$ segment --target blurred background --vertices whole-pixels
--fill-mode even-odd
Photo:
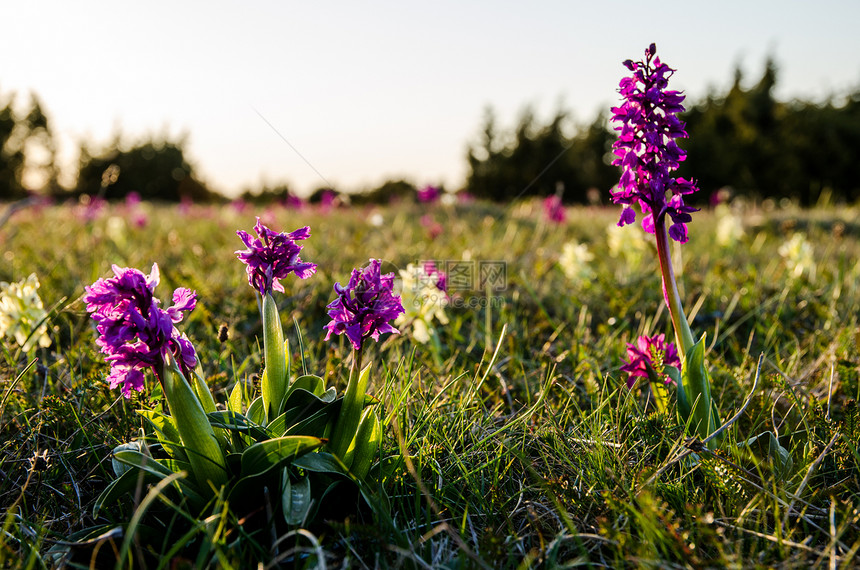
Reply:
[[[333,190],[357,201],[388,201],[426,186],[496,200],[559,194],[566,203],[605,204],[618,175],[609,158],[614,132],[608,122],[625,59],[640,59],[649,43],[656,42],[660,58],[677,70],[669,85],[686,93],[689,157],[679,174],[699,180],[701,202],[724,190],[755,199],[789,199],[803,205],[860,199],[860,36],[854,28],[860,19],[860,3],[840,1],[682,2],[444,2],[418,6],[395,3],[202,2],[125,4],[105,2],[13,2],[4,4],[0,55],[0,202],[35,196],[77,200],[86,195],[121,200],[133,193],[145,199],[170,201],[279,200],[318,198]]]

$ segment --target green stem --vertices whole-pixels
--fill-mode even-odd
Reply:
[[[262,305],[265,364],[265,372],[261,387],[267,423],[275,419],[281,412],[280,407],[287,388],[287,375],[286,352],[282,327],[278,311],[277,304],[271,294],[267,293],[263,298]]]
[[[345,396],[342,402],[339,416],[333,430],[330,446],[330,451],[343,460],[350,445],[355,437],[363,408],[368,376],[367,374],[362,374],[361,364],[362,358],[362,348],[355,351]]]
[[[671,260],[669,239],[666,230],[664,217],[657,217],[655,221],[655,233],[658,255],[663,282],[663,287],[675,333],[676,341],[680,349],[679,353],[683,366],[687,352],[694,346],[695,342],[690,328],[687,322],[677,285]]]

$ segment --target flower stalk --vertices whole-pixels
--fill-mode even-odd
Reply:
[[[684,203],[684,196],[697,191],[696,183],[671,175],[687,156],[675,140],[688,137],[684,124],[677,115],[684,110],[682,92],[668,90],[668,80],[674,72],[656,56],[656,46],[652,43],[645,52],[644,60],[636,62],[628,60],[623,64],[633,74],[620,80],[619,91],[624,99],[622,106],[613,108],[613,121],[621,124],[615,128],[621,132],[613,147],[617,158],[612,162],[623,170],[618,187],[612,191],[613,202],[624,205],[618,226],[630,224],[637,218],[633,206],[638,205],[643,215],[642,228],[655,236],[665,301],[668,307],[679,350],[681,373],[677,381],[677,406],[680,417],[692,432],[704,440],[719,427],[720,422],[715,403],[711,398],[709,377],[704,359],[704,336],[696,343],[685,316],[671,261],[669,237],[682,244],[688,241],[687,223],[692,220],[691,213],[698,210]],[[714,447],[719,443],[713,438],[708,444]],[[672,225],[667,228],[667,215]]]
[[[215,492],[228,481],[225,457],[201,403],[197,395],[190,385],[173,357],[169,355],[168,359],[164,364],[161,375],[166,400],[176,427],[179,433],[184,450],[192,467],[193,474],[202,489],[209,489]]]
[[[265,363],[265,368],[261,384],[261,388],[267,423],[275,419],[281,411],[281,405],[288,388],[287,349],[276,302],[269,292],[263,298],[262,308]]]

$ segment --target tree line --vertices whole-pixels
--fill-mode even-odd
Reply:
[[[761,78],[750,87],[744,87],[742,73],[736,69],[732,86],[724,93],[711,92],[699,101],[687,101],[688,109],[683,115],[690,137],[680,144],[689,154],[677,174],[697,181],[702,192],[695,199],[703,201],[721,188],[730,187],[734,193],[755,199],[788,198],[808,207],[825,198],[849,202],[860,200],[860,161],[855,154],[860,147],[860,89],[845,97],[818,102],[778,100],[773,96],[779,73],[773,60],[767,60]],[[118,140],[97,152],[82,144],[75,183],[70,189],[59,184],[52,128],[39,99],[33,95],[23,111],[16,111],[15,97],[0,95],[0,201],[20,199],[34,190],[58,198],[87,194],[120,199],[134,191],[146,199],[177,201],[184,199],[199,201],[224,199],[199,180],[184,151],[185,140],[147,139],[124,145]],[[467,149],[468,175],[462,190],[475,197],[503,201],[530,196],[559,195],[567,203],[608,203],[610,190],[618,180],[618,169],[610,164],[615,136],[608,113],[602,113],[586,124],[573,125],[568,110],[560,109],[545,123],[537,119],[532,108],[526,108],[513,128],[501,128],[492,108],[486,110],[477,139]],[[353,203],[377,203],[414,195],[415,185],[398,179],[351,196]],[[288,198],[292,193],[287,184],[245,191],[242,198],[257,201]],[[317,197],[334,189],[318,189],[313,195]]]
[[[858,200],[860,193],[860,89],[839,100],[830,99],[819,103],[804,101],[779,101],[773,96],[779,73],[773,61],[768,60],[761,78],[751,87],[743,88],[741,70],[736,70],[732,87],[725,93],[711,93],[699,101],[687,101],[688,109],[681,117],[686,122],[689,138],[680,142],[689,155],[678,171],[679,176],[696,179],[701,191],[694,200],[705,201],[718,190],[728,187],[736,194],[756,199],[788,198],[808,207],[823,198],[851,202]],[[569,136],[563,127],[569,121],[567,112],[561,109],[545,125],[536,121],[532,111],[528,108],[512,130],[499,130],[493,110],[487,110],[478,141],[469,148],[467,158],[470,167],[465,190],[479,197],[503,201],[530,195],[544,196],[557,193],[568,203],[608,202],[610,190],[618,181],[619,171],[610,165],[613,157],[611,146],[616,136],[607,114],[601,114],[589,124],[575,129]]]

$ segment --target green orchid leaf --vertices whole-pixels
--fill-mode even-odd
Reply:
[[[343,398],[335,401],[308,417],[291,425],[285,430],[284,435],[310,435],[322,438],[327,438],[331,429],[332,425],[338,416],[341,409]]]
[[[206,415],[213,427],[221,428],[230,431],[249,434],[255,441],[263,441],[270,438],[270,434],[266,430],[243,415],[230,411],[217,411]]]
[[[315,473],[323,473],[341,475],[347,475],[346,469],[341,461],[333,455],[324,451],[316,453],[310,453],[299,458],[293,461],[293,467],[297,467]]]
[[[261,383],[261,387],[266,423],[280,415],[282,403],[287,391],[289,364],[289,351],[283,335],[283,331],[276,302],[270,292],[263,297],[262,308],[265,366],[265,373]]]
[[[233,412],[239,414],[244,412],[245,396],[244,394],[245,386],[244,382],[240,380],[234,386],[230,393],[227,404],[228,410]]]
[[[774,474],[778,479],[783,480],[788,476],[793,468],[794,464],[789,451],[782,446],[774,433],[770,431],[767,431],[750,438],[744,442],[738,444],[738,448],[747,449],[757,462],[766,461],[770,463]]]
[[[682,372],[682,382],[679,389],[679,412],[683,421],[688,425],[692,432],[704,440],[720,426],[720,421],[715,404],[711,397],[709,376],[704,359],[705,334],[687,353],[684,368]],[[716,438],[710,441],[708,447],[715,450],[719,442]],[[682,402],[682,392],[684,401]]]
[[[378,456],[382,433],[381,425],[374,408],[366,408],[361,419],[355,441],[351,469],[354,475],[359,479],[365,479],[373,462]]]
[[[187,456],[181,444],[181,438],[172,417],[154,410],[137,410],[137,413],[147,419],[154,429],[159,438],[159,442],[170,455],[177,459],[187,460]]]
[[[113,471],[116,477],[120,477],[125,472],[132,468],[130,464],[119,461],[116,457],[116,453],[123,451],[134,451],[138,453],[144,453],[146,450],[145,443],[141,440],[135,440],[130,442],[124,443],[117,446],[112,450],[111,462]]]
[[[242,453],[241,466],[241,473],[243,477],[253,477],[261,475],[272,469],[289,463],[301,456],[322,446],[326,440],[310,436],[286,436],[265,441],[252,445]]]
[[[325,452],[317,452],[319,453],[308,454],[293,461],[292,465],[310,472],[344,475],[347,473],[342,463],[336,457],[329,453]]]
[[[217,489],[227,482],[225,458],[214,431],[197,396],[179,369],[171,354],[162,371],[162,380],[167,401],[176,427],[178,431],[188,459],[193,469],[193,476],[203,489],[212,492],[212,488]]]
[[[216,405],[212,394],[204,377],[202,365],[198,362],[197,367],[192,372],[190,380],[191,385],[195,393],[200,401],[204,411],[208,413],[216,411]]]
[[[367,386],[369,381],[370,364],[357,374],[351,373],[341,408],[339,416],[334,427],[329,449],[334,454],[344,458],[353,440],[354,440],[364,406]]]
[[[92,514],[93,518],[97,519],[99,511],[106,505],[112,504],[128,493],[132,493],[139,486],[145,487],[150,484],[154,484],[164,477],[150,472],[137,469],[130,469],[111,482],[98,497],[94,503]]]
[[[325,392],[325,382],[321,377],[314,375],[303,375],[296,378],[291,384],[284,402],[288,404],[291,394],[296,390],[301,389],[310,392],[319,397]]]
[[[117,461],[135,468],[131,472],[143,471],[154,477],[156,481],[183,470],[190,473],[190,463],[182,461],[153,459],[152,457],[136,451],[128,450],[115,452],[114,457]],[[174,483],[175,488],[194,505],[201,505],[205,503],[204,499],[189,481],[185,479],[181,479]]]
[[[310,479],[306,476],[300,477],[296,482],[291,482],[288,468],[284,469],[282,475],[282,485],[283,489],[282,498],[282,508],[284,517],[287,524],[294,525],[301,525],[306,521],[313,502]]]
[[[262,396],[259,396],[251,402],[246,413],[246,417],[252,422],[263,427],[266,423],[265,416],[264,402]]]

